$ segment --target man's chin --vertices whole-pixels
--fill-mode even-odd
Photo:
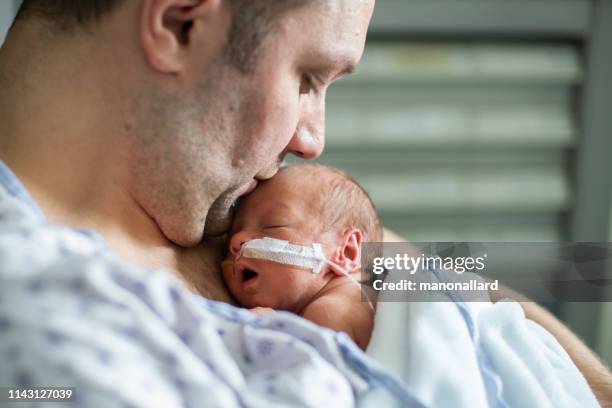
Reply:
[[[204,229],[204,237],[217,237],[226,234],[230,230],[232,222],[233,216],[233,211],[231,208],[226,211],[213,210],[209,211],[205,224]]]
[[[231,220],[227,221],[223,220],[216,220],[212,222],[207,221],[204,230],[204,238],[213,238],[222,236],[228,232],[231,226]]]
[[[217,237],[225,234],[230,230],[236,205],[238,199],[238,195],[235,190],[233,190],[223,194],[217,198],[210,208],[207,215],[204,228],[204,237]]]

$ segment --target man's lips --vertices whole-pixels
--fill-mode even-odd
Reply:
[[[279,170],[279,166],[275,166],[274,168],[258,173],[255,177],[255,179],[262,181],[268,180],[269,179],[273,177],[277,174]]]
[[[277,168],[272,169],[272,170],[259,173],[248,183],[240,187],[237,191],[238,196],[242,196],[248,194],[254,190],[257,186],[259,182],[267,180],[275,176],[279,169]]]
[[[252,178],[251,182],[248,183],[239,188],[236,192],[238,196],[239,197],[248,194],[254,190],[258,184],[258,180]]]
[[[273,170],[268,171],[259,173],[249,182],[238,188],[236,191],[238,197],[246,195],[252,192],[257,186],[259,182],[267,180],[273,177],[278,172],[278,168],[274,168]]]

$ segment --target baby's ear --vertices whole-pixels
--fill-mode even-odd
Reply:
[[[363,237],[361,231],[354,228],[345,230],[342,236],[341,246],[335,251],[333,259],[331,261],[337,264],[350,273],[357,271],[360,267],[361,247]],[[344,275],[341,273],[334,270],[337,275]]]

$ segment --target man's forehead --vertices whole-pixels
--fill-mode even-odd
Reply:
[[[373,7],[373,0],[332,0],[314,2],[314,6],[301,9],[298,13],[288,20],[287,30],[294,29],[294,35],[300,38],[307,47],[307,52],[318,58],[332,62],[338,67],[342,67],[342,71],[352,72],[362,53],[368,26]]]

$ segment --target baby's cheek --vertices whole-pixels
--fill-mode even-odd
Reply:
[[[231,276],[233,269],[233,262],[229,261],[223,261],[221,264],[222,274],[224,281],[225,279],[226,284],[229,284],[229,280]]]
[[[225,284],[229,291],[233,296],[237,298],[239,294],[238,295],[237,283],[235,279],[233,271],[234,267],[234,263],[230,261],[224,261],[221,265],[222,272],[222,276],[224,280]]]
[[[301,298],[311,296],[311,292],[313,292],[313,287],[316,286],[317,275],[306,269],[288,268],[277,282],[278,284],[278,291],[284,292],[287,296],[297,300]]]

